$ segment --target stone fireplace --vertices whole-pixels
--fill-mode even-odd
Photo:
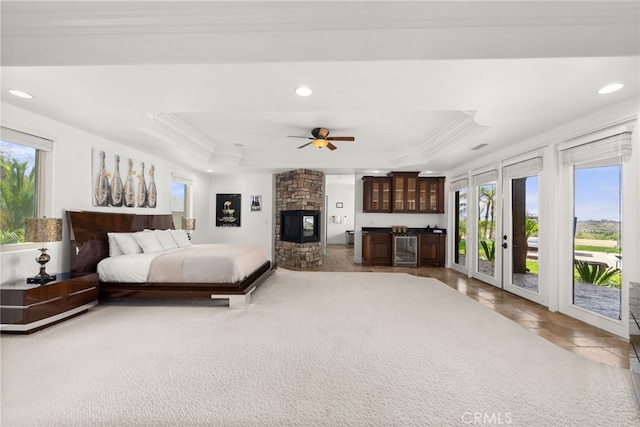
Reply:
[[[320,242],[320,211],[300,210],[281,211],[281,240],[284,241],[297,243]]]
[[[276,207],[275,254],[276,262],[281,265],[301,268],[322,265],[322,255],[320,238],[324,195],[324,173],[306,169],[300,169],[276,175]],[[296,238],[296,233],[300,234]]]

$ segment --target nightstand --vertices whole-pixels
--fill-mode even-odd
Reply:
[[[98,304],[98,273],[89,274],[73,277],[68,273],[57,274],[57,280],[43,285],[27,284],[26,280],[0,285],[0,333],[30,333],[87,311],[90,308]]]

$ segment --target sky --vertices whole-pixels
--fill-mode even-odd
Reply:
[[[575,214],[579,221],[598,220],[605,220],[620,221],[620,165],[603,167],[582,169],[576,169],[575,174]]]
[[[620,165],[606,167],[575,169],[575,214],[579,221],[602,220],[620,221]],[[539,201],[538,188],[539,182],[537,177],[527,177],[526,184],[526,207],[527,213],[534,216],[538,216],[538,205]]]
[[[35,154],[36,150],[33,148],[11,143],[6,141],[0,140],[0,152],[7,155],[7,157],[11,157],[16,159],[20,162],[28,161],[30,166],[26,171],[28,174],[31,170],[31,169],[35,163]]]

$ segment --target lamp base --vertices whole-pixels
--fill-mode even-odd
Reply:
[[[48,275],[44,277],[37,276],[28,278],[27,279],[27,284],[37,284],[42,285],[56,280],[56,275]]]

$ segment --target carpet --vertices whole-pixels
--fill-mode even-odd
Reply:
[[[1,337],[2,373],[2,426],[444,426],[471,425],[556,426],[640,426],[640,412],[633,395],[629,371],[591,361],[556,346],[436,280],[396,273],[354,273],[298,272],[279,269],[254,293],[254,303],[245,310],[233,310],[223,307],[117,304],[99,305],[87,313],[29,336],[6,336]]]

